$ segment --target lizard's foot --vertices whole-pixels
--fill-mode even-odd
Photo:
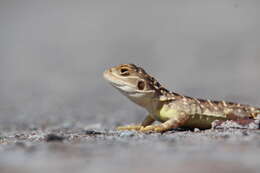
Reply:
[[[128,125],[126,126],[121,126],[117,127],[117,130],[136,130],[137,131],[141,129],[142,128],[144,127],[140,125]]]
[[[143,127],[138,131],[145,132],[154,132],[161,133],[166,131],[170,129],[162,124],[159,125],[151,125],[144,127]]]

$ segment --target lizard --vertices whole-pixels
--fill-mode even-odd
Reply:
[[[164,87],[153,77],[147,73],[144,69],[133,64],[123,64],[110,68],[103,73],[104,78],[114,87],[136,104],[144,108],[148,111],[148,114],[141,124],[135,125],[119,126],[116,130],[134,130],[142,132],[163,132],[178,128],[190,128],[207,129],[212,127],[212,123],[217,120],[224,122],[227,120],[236,121],[248,121],[258,119],[257,117],[260,112],[260,108],[243,104],[223,101],[214,101],[195,98],[186,96],[173,92],[171,92]],[[152,124],[156,121],[162,122],[159,124]]]

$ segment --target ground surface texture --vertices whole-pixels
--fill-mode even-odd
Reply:
[[[160,133],[150,134],[139,133],[131,131],[125,131],[121,132],[101,129],[95,129],[95,130],[77,127],[46,127],[44,128],[34,128],[22,130],[18,130],[10,129],[1,131],[0,144],[0,150],[2,154],[0,162],[0,173],[11,172],[65,172],[129,172],[171,172],[209,172],[213,173],[222,172],[250,173],[259,172],[260,168],[260,162],[259,158],[260,148],[260,130],[234,129],[218,129],[186,131],[180,130],[175,130],[161,134]]]

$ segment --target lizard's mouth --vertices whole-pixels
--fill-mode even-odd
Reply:
[[[113,75],[113,74],[108,71],[105,71],[103,75],[106,80],[113,86],[117,88],[121,88],[125,86],[125,85],[122,81],[118,80],[118,78]]]
[[[128,95],[130,95],[138,93],[138,92],[135,88],[128,85],[123,82],[125,81],[122,81],[115,76],[108,70],[106,71],[105,71],[103,75],[106,80],[114,87],[120,91]]]
[[[104,72],[103,75],[106,80],[112,85],[116,87],[121,87],[125,85],[121,82],[115,77],[114,76],[109,70],[108,70]]]

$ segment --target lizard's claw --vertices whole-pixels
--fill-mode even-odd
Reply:
[[[140,125],[128,125],[126,126],[119,126],[118,125],[117,130],[134,130],[138,131],[142,128],[144,127]]]

